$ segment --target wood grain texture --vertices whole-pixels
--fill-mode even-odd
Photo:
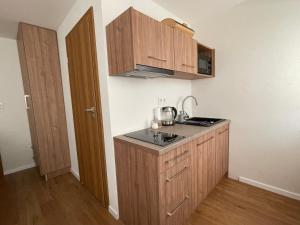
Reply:
[[[0,180],[0,225],[123,225],[114,219],[105,208],[103,208],[96,198],[85,189],[70,173],[51,179],[46,183],[40,176],[36,168],[27,170],[6,176]]]
[[[228,172],[229,158],[229,125],[227,125],[225,126],[220,128],[216,130],[216,182],[218,183],[224,175]]]
[[[115,150],[116,168],[118,192],[119,210],[119,217],[122,222],[127,225],[159,225],[159,193],[158,191],[159,187],[158,173],[159,175],[158,166],[158,157],[145,151],[139,146],[125,142],[115,140]]]
[[[221,164],[217,166],[227,171],[228,165],[222,161],[216,161],[216,147],[223,148],[217,152],[222,152],[222,157],[227,160],[228,151],[222,149],[228,149],[228,140],[226,143],[224,134],[229,132],[229,126],[227,124],[216,128],[189,142],[178,146],[164,154],[159,155],[150,153],[146,148],[128,141],[115,138],[115,151],[117,175],[120,218],[126,225],[136,225],[141,224],[158,225],[184,225],[191,214],[215,187],[217,183],[216,174],[216,162]],[[218,140],[220,144],[216,145],[216,135],[218,135]],[[132,194],[142,192],[145,196],[139,196],[139,194]],[[154,220],[155,216],[159,216],[159,220]],[[155,214],[148,215],[149,210]],[[148,172],[153,168],[153,173]],[[150,197],[144,197],[149,195]]]
[[[180,146],[170,151],[165,154],[161,155],[161,157],[159,157],[159,171],[162,172],[172,167],[181,161],[186,159],[186,158],[190,157],[191,153],[191,147],[190,143],[188,143]]]
[[[19,41],[20,59],[23,76],[25,91],[30,93],[28,116],[32,133],[33,147],[34,151],[38,153],[37,156],[39,162],[41,175],[43,175],[66,168],[70,168],[70,155],[69,151],[65,112],[61,77],[56,32],[51,30],[23,23],[19,24]]]
[[[50,180],[46,183],[39,175],[36,169],[34,168],[6,176],[0,180],[0,225],[78,225],[122,225],[122,223],[114,219],[99,203],[70,173]],[[251,186],[228,179],[224,178],[216,187],[191,216],[186,225],[300,225],[300,202]]]
[[[192,39],[190,35],[184,32],[177,29],[174,29],[174,43],[175,65],[175,70],[177,71],[195,74],[197,73],[198,66],[197,61],[197,42],[193,39]]]
[[[104,138],[100,93],[99,78],[97,64],[96,46],[94,29],[93,12],[91,7],[66,37],[69,73],[74,121],[80,177],[81,182],[94,194],[96,198],[100,200],[101,204],[106,207],[108,206],[108,194],[106,168],[104,142]],[[94,107],[94,112],[88,112],[87,109],[90,109]]]
[[[180,30],[171,27],[148,16],[131,7],[119,16],[106,27],[107,46],[109,70],[110,75],[121,75],[134,70],[137,64],[172,70],[174,71],[175,75],[170,77],[177,79],[186,79],[191,80],[198,79],[211,78],[215,76],[215,50],[198,43],[188,34]],[[212,57],[212,75],[198,74],[198,56],[199,52]]]
[[[190,218],[187,225],[264,225],[300,225],[300,201],[291,199],[245,184],[225,178],[224,178],[209,195]]]
[[[118,74],[134,70],[135,67],[134,62],[133,41],[132,24],[132,8],[130,8],[122,14],[107,26],[106,28],[107,46],[109,71],[110,75]]]
[[[160,186],[159,190],[160,202],[160,220],[161,224],[172,225],[182,225],[186,222],[189,217],[191,213],[191,177],[190,158],[190,154],[186,159],[181,161],[177,163],[172,167],[160,175]]]
[[[174,38],[173,29],[168,26],[157,21],[152,18],[141,13],[131,7],[132,15],[132,24],[134,59],[135,64],[139,64],[161,68],[173,70],[174,68]]]
[[[31,91],[30,87],[30,83],[27,66],[26,56],[23,39],[23,34],[21,26],[20,28],[19,26],[17,38],[18,50],[22,78],[24,91],[24,95],[29,97],[26,98],[28,108],[27,109],[27,115],[29,124],[30,132],[32,147],[34,158],[36,165],[40,165],[39,148],[38,144],[38,140],[35,121],[34,114],[34,109],[32,99]]]
[[[204,135],[193,142],[192,153],[192,161],[191,165],[192,169],[192,210],[196,209],[200,203],[204,200],[209,193],[215,186],[215,158],[214,160],[215,152],[215,132],[213,131]]]

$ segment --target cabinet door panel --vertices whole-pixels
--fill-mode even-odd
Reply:
[[[215,155],[215,137],[214,132],[203,135],[203,136],[193,142],[192,159],[192,209],[196,209],[197,207],[208,194],[215,186],[215,160],[213,159]]]
[[[24,78],[30,87],[30,99],[29,103],[31,108],[29,111],[30,115],[34,115],[34,125],[37,143],[33,142],[33,147],[37,153],[40,163],[40,172],[43,175],[70,167],[70,159],[67,132],[63,94],[59,60],[58,55],[57,37],[55,31],[50,30],[27,24],[20,24],[20,29],[22,32],[23,52],[20,57],[24,54],[26,61],[27,70]]]
[[[168,69],[174,69],[174,52],[173,33],[173,29],[133,9],[133,14],[132,21],[134,45],[135,59],[135,64],[139,64],[161,68]]]
[[[229,152],[229,128],[227,124],[226,126],[225,126],[221,128],[216,131],[216,183],[218,183],[224,175],[228,172]]]
[[[174,41],[175,61],[175,70],[178,71],[197,74],[197,42],[190,37],[190,36],[179,30],[174,29]]]

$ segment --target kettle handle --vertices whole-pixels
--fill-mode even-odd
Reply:
[[[174,116],[174,121],[176,119],[177,115],[177,109],[174,107],[172,107],[173,112],[174,110],[175,115]]]

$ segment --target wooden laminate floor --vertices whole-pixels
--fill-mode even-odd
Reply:
[[[105,210],[107,209],[102,208],[95,198],[87,192],[71,174],[64,175],[51,180],[46,183],[38,174],[35,169],[31,169],[1,178],[0,179],[0,225],[122,225],[117,221]],[[227,179],[223,180],[196,211],[189,220],[188,225],[300,225],[300,201],[293,200],[259,189]]]

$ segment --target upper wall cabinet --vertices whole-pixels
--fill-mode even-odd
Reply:
[[[173,70],[174,66],[174,57],[173,34],[173,29],[131,8],[129,11],[131,14],[132,25],[133,41],[134,59],[136,64],[144,65]]]
[[[175,70],[177,71],[190,73],[195,74],[197,73],[197,43],[193,38],[192,40],[191,36],[179,30],[174,29],[174,41],[175,61]]]
[[[141,77],[164,77],[186,79],[196,79],[212,77],[209,73],[209,69],[203,71],[207,74],[199,74],[199,52],[204,49],[199,49],[199,45],[193,38],[182,31],[173,28],[141,13],[131,7],[109,24],[106,28],[109,71],[110,75]],[[202,56],[202,67],[205,66],[211,66],[203,62],[209,58]]]

